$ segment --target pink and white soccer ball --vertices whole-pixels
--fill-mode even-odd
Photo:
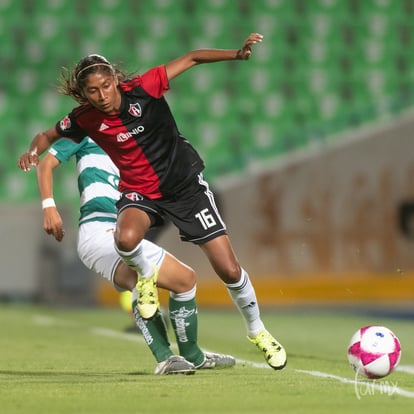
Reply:
[[[376,379],[384,377],[388,375],[395,369],[399,362],[401,357],[401,347],[400,342],[396,335],[389,329],[383,326],[370,325],[360,328],[352,337],[348,349],[348,361],[354,370],[368,378],[372,379]]]

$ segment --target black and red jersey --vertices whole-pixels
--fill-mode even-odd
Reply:
[[[69,115],[56,124],[58,133],[79,143],[85,136],[90,136],[99,146],[107,152],[120,171],[119,191],[123,192],[128,191],[135,191],[152,199],[172,195],[189,180],[204,169],[204,164],[198,153],[186,139],[181,136],[169,107],[163,95],[169,89],[165,66],[158,66],[132,79],[119,84],[122,99],[119,113],[108,115],[98,110],[88,103],[75,108]]]

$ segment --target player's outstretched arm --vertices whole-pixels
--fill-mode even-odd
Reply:
[[[42,202],[43,214],[43,227],[46,233],[54,236],[57,241],[61,241],[63,239],[64,235],[63,221],[55,205],[53,194],[53,171],[60,163],[58,159],[50,153],[47,153],[40,161],[36,169],[38,185],[39,190]]]
[[[26,172],[30,170],[32,166],[37,166],[39,162],[39,156],[45,151],[57,140],[62,137],[58,133],[55,126],[43,132],[36,134],[31,143],[28,151],[22,154],[18,159],[17,164],[19,168]]]
[[[225,49],[201,49],[192,51],[166,64],[166,71],[168,79],[170,80],[176,77],[185,71],[196,65],[206,63],[210,63],[229,60],[247,60],[250,58],[252,51],[252,46],[257,43],[259,43],[263,40],[263,36],[258,33],[251,33],[244,42],[241,48],[237,50]]]

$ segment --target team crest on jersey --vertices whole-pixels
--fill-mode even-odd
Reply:
[[[143,196],[141,194],[134,192],[130,192],[132,193],[126,193],[125,196],[127,198],[130,200],[135,202],[136,201],[143,200]]]
[[[71,122],[69,117],[67,116],[62,120],[60,122],[60,128],[63,130],[69,129],[71,126]]]
[[[133,103],[135,104],[130,104],[128,112],[129,112],[129,114],[135,117],[141,117],[142,115],[142,111],[141,107],[139,103]]]

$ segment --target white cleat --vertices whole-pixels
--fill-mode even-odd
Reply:
[[[203,363],[196,367],[196,369],[206,369],[221,368],[225,368],[234,366],[236,362],[235,358],[229,355],[222,354],[209,352],[204,352],[205,359],[204,359]]]
[[[194,365],[181,356],[176,355],[172,355],[165,360],[159,363],[156,368],[154,373],[157,375],[167,375],[178,374],[191,375],[195,373],[195,369]]]

